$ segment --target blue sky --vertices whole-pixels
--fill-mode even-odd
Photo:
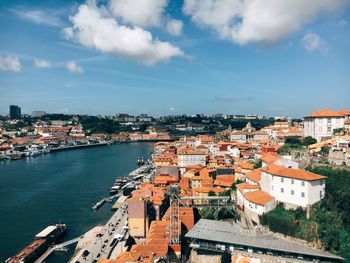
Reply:
[[[197,113],[212,114],[216,113],[241,114],[287,115],[299,117],[320,108],[330,108],[336,110],[350,107],[350,23],[349,0],[312,0],[307,4],[301,0],[268,1],[204,0],[167,1],[162,0],[60,1],[0,1],[0,114],[8,113],[8,105],[15,104],[21,106],[23,112],[30,113],[36,109],[51,112],[91,114],[114,114],[120,112],[135,114],[146,113],[154,115],[192,114]]]

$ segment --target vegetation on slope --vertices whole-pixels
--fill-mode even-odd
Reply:
[[[293,210],[285,210],[281,205],[261,217],[261,223],[269,226],[271,230],[277,232],[311,241],[321,240],[325,249],[329,251],[340,255],[346,259],[346,262],[350,262],[350,171],[339,169],[335,169],[328,166],[320,167],[307,167],[307,170],[323,175],[328,176],[326,183],[326,193],[324,198],[318,203],[313,206],[311,210],[311,218],[306,220],[306,214],[301,209]]]

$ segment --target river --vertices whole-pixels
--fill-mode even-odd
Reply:
[[[148,158],[154,144],[148,143],[133,143],[129,144],[115,144],[108,146],[95,147],[51,153],[33,158],[27,158],[15,161],[7,161],[0,163],[0,263],[12,256],[32,241],[35,235],[47,226],[61,222],[67,224],[67,234],[64,241],[81,235],[96,225],[105,223],[112,214],[110,204],[104,205],[100,210],[93,212],[91,208],[92,204],[97,202],[102,196],[109,196],[108,190],[117,176],[125,176],[132,170],[136,168],[136,158],[140,156]],[[47,263],[66,262],[74,251],[74,246],[67,252],[56,252],[48,258]]]

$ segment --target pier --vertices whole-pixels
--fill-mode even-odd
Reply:
[[[94,210],[98,210],[107,200],[107,198],[103,198],[95,204],[92,208]]]
[[[64,248],[70,245],[79,241],[82,237],[83,236],[79,236],[79,237],[69,240],[60,244],[55,245],[48,248],[46,252],[41,255],[34,263],[41,263],[45,261],[52,253],[56,251],[60,251]]]

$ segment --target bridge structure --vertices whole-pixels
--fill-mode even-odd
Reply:
[[[83,236],[78,236],[80,237],[75,238],[59,244],[55,245],[52,246],[48,248],[46,252],[39,257],[35,262],[36,263],[41,263],[45,261],[47,257],[48,257],[55,251],[67,251],[67,249],[66,247],[70,245],[79,241],[82,237]]]
[[[54,250],[61,250],[61,249],[70,245],[79,241],[82,237],[83,236],[79,236],[79,237],[69,240],[60,244],[58,244],[54,246],[53,247]]]
[[[188,207],[198,207],[196,208],[205,207],[234,207],[235,203],[231,201],[229,196],[182,196],[184,197],[179,197],[180,203],[181,204]]]

